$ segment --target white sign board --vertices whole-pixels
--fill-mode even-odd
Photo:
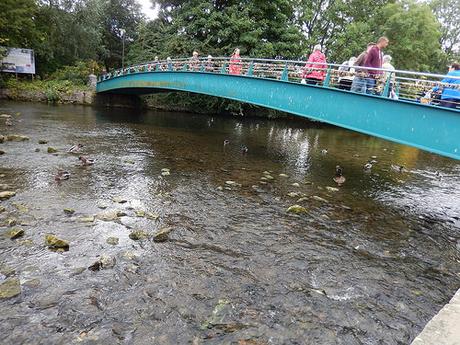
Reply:
[[[1,47],[6,50],[6,56],[0,60],[0,66],[1,72],[20,73],[31,74],[35,74],[35,63],[34,54],[33,50],[29,49],[13,48],[9,48]]]

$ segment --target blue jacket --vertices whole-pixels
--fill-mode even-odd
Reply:
[[[441,81],[442,83],[455,84],[455,86],[451,87],[444,87],[443,91],[442,92],[441,99],[459,99],[460,101],[460,70],[453,70],[448,73],[445,78]],[[434,91],[438,91],[440,86],[436,86],[433,90]],[[459,79],[450,78],[448,77],[451,76],[456,77]]]

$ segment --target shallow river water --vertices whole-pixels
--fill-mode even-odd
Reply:
[[[0,203],[5,209],[0,215],[0,284],[19,280],[20,293],[13,297],[0,299],[0,344],[216,344],[260,345],[265,344],[408,344],[434,315],[460,287],[460,162],[346,130],[296,119],[275,121],[263,119],[229,118],[177,113],[142,112],[133,110],[2,102],[0,113],[12,114],[12,127],[0,117],[0,134],[28,135],[29,141],[0,143],[0,186],[17,194]],[[45,235],[50,233],[70,243],[68,252],[51,251],[45,244]],[[77,155],[65,151],[76,143],[84,144],[82,155],[95,159],[95,165],[81,166]],[[346,182],[338,188],[333,180],[336,164],[342,165]],[[154,242],[151,236],[164,227],[172,227],[166,242]],[[70,180],[57,182],[53,179],[59,168],[70,172]],[[20,227],[25,235],[13,241],[6,236],[7,231]],[[135,230],[145,230],[149,237],[134,241],[128,235]],[[307,212],[297,214],[286,211],[293,204],[304,206]],[[376,160],[370,172],[363,171],[364,163]],[[109,237],[118,237],[118,244],[106,243]],[[48,146],[58,150],[57,154],[47,153]],[[248,153],[241,153],[241,145],[248,146]],[[74,214],[65,214],[64,208],[74,209]],[[404,166],[401,172],[393,166]]]

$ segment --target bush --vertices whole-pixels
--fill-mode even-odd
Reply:
[[[97,75],[101,72],[101,67],[95,61],[89,60],[91,61],[78,61],[75,65],[71,66],[65,66],[53,73],[49,79],[54,80],[69,81],[77,85],[86,85],[88,80],[88,76],[92,73]]]

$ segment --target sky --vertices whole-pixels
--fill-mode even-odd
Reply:
[[[158,8],[152,8],[152,1],[150,0],[136,0],[141,4],[142,8],[142,12],[146,15],[147,18],[151,20],[156,18],[158,14]]]

